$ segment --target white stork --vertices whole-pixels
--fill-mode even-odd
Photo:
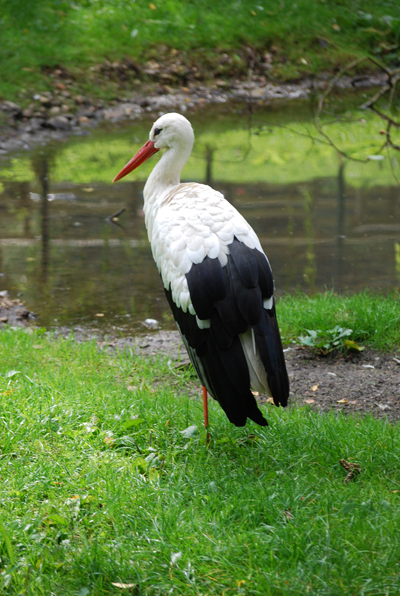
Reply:
[[[287,406],[289,384],[276,316],[273,292],[274,286],[271,268],[255,232],[238,211],[218,192],[206,185],[194,183],[180,183],[180,172],[191,154],[194,138],[192,126],[184,116],[171,112],[160,117],[153,125],[147,142],[114,179],[114,183],[131,172],[156,152],[166,149],[147,180],[144,190],[144,205],[145,221],[154,259],[160,272],[166,295],[188,354],[202,384],[205,409],[205,426],[208,425],[207,392],[220,403],[230,422],[238,426],[245,426],[247,417],[263,427],[268,424],[259,409],[251,388],[272,395],[275,405]]]

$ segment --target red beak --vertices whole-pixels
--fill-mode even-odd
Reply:
[[[150,157],[155,153],[160,150],[154,147],[154,142],[149,140],[138,152],[125,166],[118,174],[114,179],[113,182],[115,182],[119,180],[138,167],[143,163]]]

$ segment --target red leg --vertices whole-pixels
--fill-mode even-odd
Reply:
[[[202,386],[203,394],[203,399],[204,419],[204,424],[205,428],[207,431],[207,442],[209,442],[209,437],[208,426],[209,422],[208,417],[208,407],[207,390],[205,386]]]

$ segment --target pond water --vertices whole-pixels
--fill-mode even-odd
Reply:
[[[326,289],[356,291],[366,288],[388,290],[400,287],[400,231],[399,154],[382,152],[381,120],[372,114],[342,106],[333,116],[326,113],[323,122],[328,138],[344,152],[365,162],[349,160],[340,156],[317,130],[312,118],[312,100],[283,105],[253,106],[251,114],[247,105],[228,112],[226,108],[208,109],[190,116],[196,135],[194,152],[183,172],[182,179],[208,183],[221,192],[245,216],[257,233],[272,265],[278,295],[300,289],[310,293]],[[147,318],[157,319],[163,328],[174,328],[157,270],[153,262],[144,224],[142,191],[145,179],[156,161],[156,156],[118,184],[111,184],[112,178],[147,139],[152,119],[144,119],[132,123],[88,131],[88,135],[74,136],[64,142],[2,158],[0,162],[0,287],[20,296],[31,310],[39,314],[39,323],[46,327],[83,325],[92,328],[130,332],[144,330],[142,322]],[[113,224],[109,217],[124,208],[123,212]]]

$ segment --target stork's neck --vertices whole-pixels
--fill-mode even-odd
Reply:
[[[191,152],[191,147],[184,151],[181,149],[187,149],[180,147],[174,147],[166,150],[163,154],[161,158],[152,171],[146,183],[144,190],[144,195],[145,201],[149,199],[155,194],[159,195],[172,186],[177,186],[180,182],[180,174]]]
[[[180,185],[180,173],[189,157],[192,149],[192,143],[188,144],[174,146],[166,150],[152,171],[144,187],[144,209],[146,220],[146,225],[151,237],[151,230],[154,217],[166,194],[171,191],[174,186]]]

